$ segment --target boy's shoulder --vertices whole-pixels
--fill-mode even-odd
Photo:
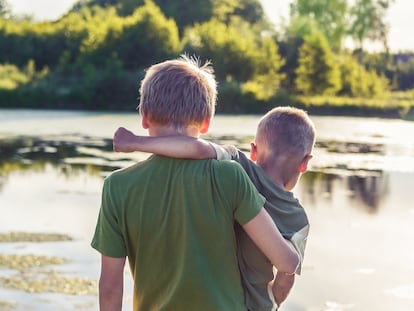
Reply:
[[[210,159],[212,166],[218,169],[224,173],[232,172],[242,172],[245,176],[246,174],[242,167],[236,160],[230,159],[227,161],[223,161],[214,159]]]

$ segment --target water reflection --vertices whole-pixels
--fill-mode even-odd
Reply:
[[[372,176],[360,177],[362,176],[352,176],[348,177],[348,187],[352,192],[352,196],[353,200],[363,202],[370,212],[376,211],[379,207],[381,202],[383,202],[387,195],[389,191],[389,180],[387,175],[383,175],[383,173],[379,171],[378,175]]]
[[[334,205],[335,198],[339,197],[343,204],[359,208],[368,213],[373,213],[377,212],[389,192],[389,179],[385,173],[377,171],[366,174],[353,175],[349,173],[344,175],[319,172],[308,172],[302,176],[300,184],[303,190],[300,196],[304,202],[313,206],[317,206],[318,202],[324,200],[330,204]]]
[[[105,158],[105,153],[112,153],[112,141],[109,139],[96,139],[88,137],[72,136],[66,137],[58,137],[46,139],[39,138],[23,137],[12,138],[0,140],[0,185],[4,184],[6,176],[11,173],[17,171],[43,172],[48,164],[58,169],[66,176],[76,176],[76,172],[80,170],[89,172],[91,174],[100,174],[106,171],[110,171],[121,166],[111,164],[109,160]],[[94,153],[88,151],[88,149],[99,151]]]
[[[32,137],[19,137],[0,140],[0,192],[6,184],[9,176],[12,172],[44,172],[47,166],[51,166],[67,178],[74,178],[81,173],[86,172],[91,175],[100,175],[104,176],[115,169],[123,167],[133,161],[132,154],[117,154],[112,151],[112,140],[78,135],[66,135],[68,136]],[[337,164],[336,166],[322,167],[317,166],[303,176],[301,180],[301,187],[304,193],[300,195],[306,205],[316,205],[318,201],[325,200],[329,204],[339,192],[343,198],[353,206],[357,206],[369,213],[373,213],[377,211],[388,192],[388,178],[381,170],[353,170],[342,164]],[[315,148],[329,150],[332,154],[339,153],[383,153],[383,146],[378,144],[374,145],[349,143],[319,142]],[[250,142],[254,138],[243,136],[217,136],[208,138],[219,144],[234,144],[240,147],[243,151],[248,152]],[[139,153],[134,153],[134,155],[139,157]],[[141,153],[141,157],[148,156]]]
[[[332,153],[348,153],[350,154],[355,153],[359,154],[364,153],[370,153],[385,154],[385,145],[382,143],[352,142],[346,141],[342,141],[329,140],[325,141],[317,141],[315,147],[325,149]]]

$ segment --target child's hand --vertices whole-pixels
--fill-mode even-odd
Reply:
[[[113,143],[113,147],[114,151],[119,152],[132,152],[137,150],[133,148],[136,137],[132,132],[122,127],[119,127],[116,131],[114,135]]]
[[[294,285],[295,277],[294,275],[287,275],[283,273],[277,273],[272,288],[273,295],[278,307],[282,304],[283,300],[284,302],[288,296],[290,291]]]

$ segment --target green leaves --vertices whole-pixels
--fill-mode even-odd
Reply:
[[[323,95],[334,95],[341,89],[341,83],[339,67],[334,55],[331,50],[326,39],[323,35],[317,33],[305,37],[304,42],[299,51],[299,65],[296,71],[296,86],[299,91],[306,95],[314,95],[318,94]]]

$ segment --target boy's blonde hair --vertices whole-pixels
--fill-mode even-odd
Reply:
[[[169,60],[152,66],[148,69],[145,77],[142,81],[140,89],[140,96],[141,94],[139,109],[141,114],[145,114],[150,121],[158,125],[165,126],[172,126],[178,129],[186,127],[190,125],[201,125],[204,120],[211,118],[214,114],[217,95],[217,85],[210,62],[200,65],[198,58],[183,55],[175,60]]]
[[[267,145],[268,149],[273,156],[278,156],[284,154],[292,156],[303,157],[311,153],[315,142],[315,128],[312,121],[304,110],[292,107],[278,107],[271,110],[262,117],[257,128],[256,140],[261,142],[263,144]]]

